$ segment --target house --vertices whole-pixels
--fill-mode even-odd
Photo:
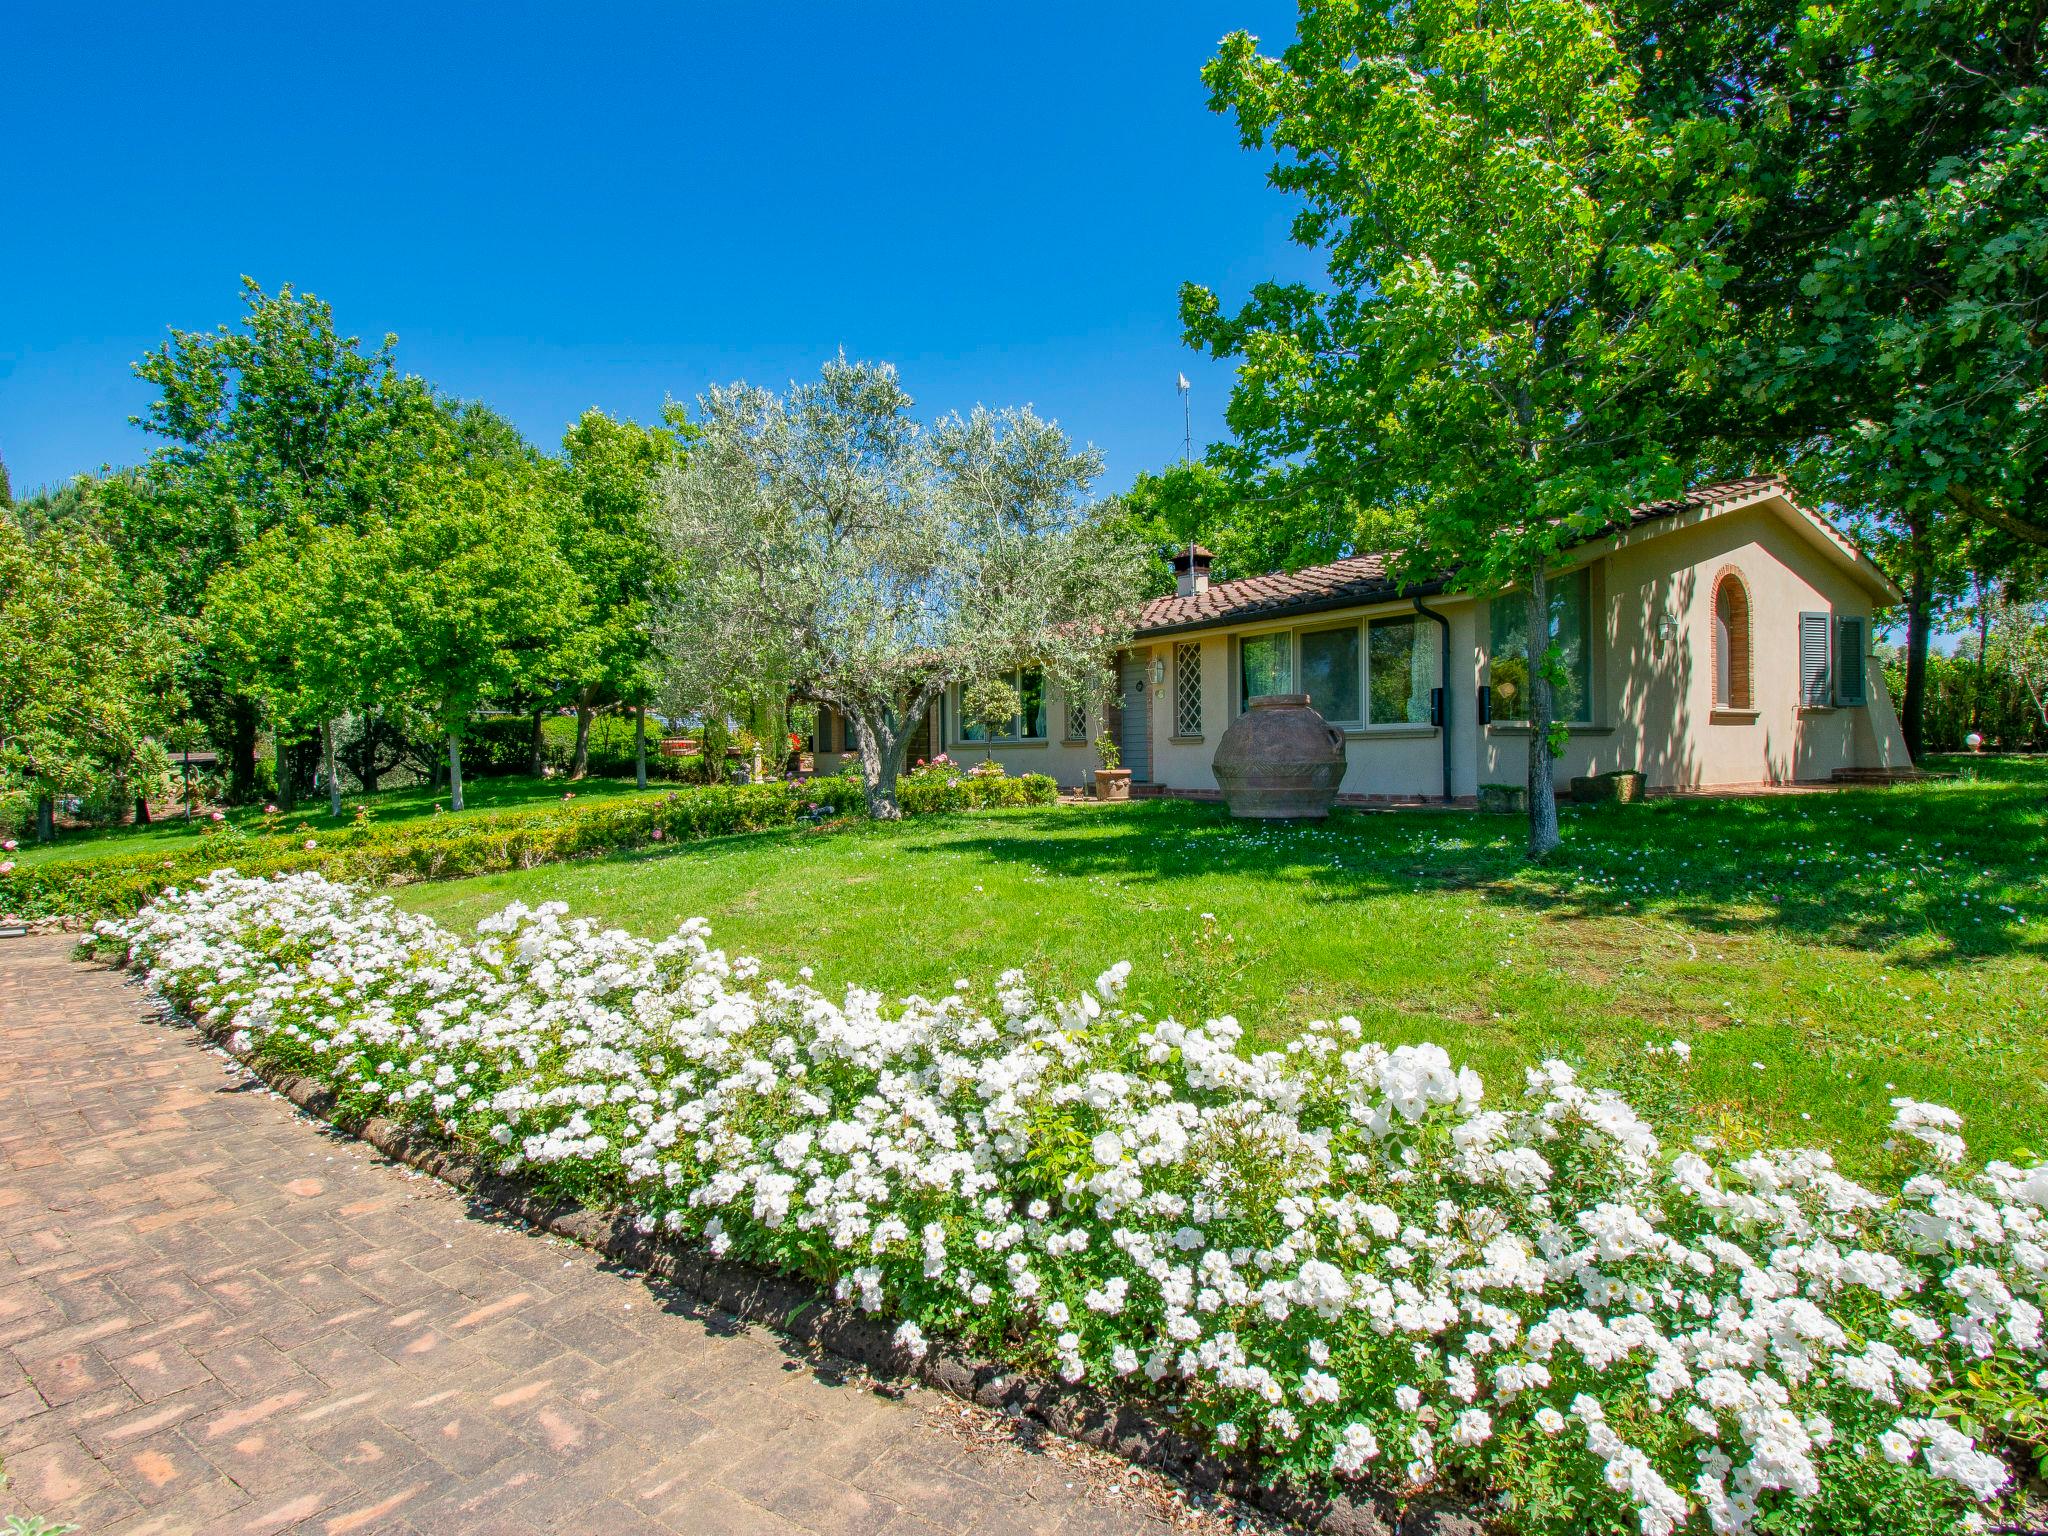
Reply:
[[[1769,477],[1717,484],[1641,508],[1562,558],[1552,581],[1552,632],[1569,675],[1556,709],[1571,731],[1556,778],[1636,768],[1654,789],[1759,786],[1884,776],[1911,766],[1874,651],[1872,609],[1901,601],[1899,589],[1849,540]],[[1106,728],[1138,785],[1198,795],[1217,791],[1211,761],[1226,726],[1259,694],[1301,693],[1347,737],[1346,800],[1469,800],[1482,784],[1525,782],[1528,744],[1523,598],[1479,598],[1439,582],[1405,590],[1389,579],[1387,558],[1368,554],[1298,571],[1211,583],[1208,553],[1196,546],[1175,556],[1178,592],[1146,603],[1117,666],[1118,695],[1104,702],[1066,697],[1029,668],[1012,678],[1023,706],[1009,729],[990,741],[962,722],[956,693],[938,708],[914,759],[941,751],[970,762],[990,752],[1012,772],[1045,772],[1069,787],[1087,783],[1097,762],[1090,740]],[[819,769],[827,772],[847,746],[841,720],[820,720]]]

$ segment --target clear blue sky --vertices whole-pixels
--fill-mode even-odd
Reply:
[[[1264,185],[1267,157],[1240,149],[1233,123],[1208,112],[1197,72],[1223,33],[1243,25],[1277,46],[1291,33],[1292,6],[1267,0],[1009,6],[820,4],[807,5],[178,7],[33,6],[12,13],[0,109],[0,184],[9,235],[0,245],[0,447],[17,491],[145,456],[149,441],[126,421],[149,398],[128,367],[172,327],[207,328],[236,317],[239,274],[318,292],[366,340],[397,332],[401,364],[451,392],[488,401],[545,446],[588,405],[643,418],[716,382],[807,377],[834,351],[897,362],[923,413],[1029,402],[1108,455],[1107,490],[1180,452],[1179,370],[1195,381],[1195,449],[1220,434],[1230,373],[1180,345],[1175,292],[1183,279],[1203,280],[1233,302],[1257,279],[1316,270],[1285,237],[1292,204]]]

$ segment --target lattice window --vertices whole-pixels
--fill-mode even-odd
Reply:
[[[1085,741],[1087,737],[1087,713],[1085,699],[1077,693],[1069,695],[1066,708],[1066,739],[1072,741]]]
[[[1198,738],[1202,732],[1202,693],[1201,650],[1200,641],[1180,641],[1175,647],[1176,715],[1176,735],[1183,738]]]

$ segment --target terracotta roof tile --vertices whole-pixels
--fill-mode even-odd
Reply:
[[[1156,597],[1142,605],[1134,631],[1139,635],[1386,601],[1406,594],[1388,575],[1391,553],[1372,553],[1285,573],[1274,573],[1215,583],[1194,595]],[[1699,487],[1679,497],[1634,507],[1617,527],[1634,526],[1674,512],[1716,504],[1784,486],[1778,476],[1760,476]],[[1441,580],[1416,589],[1418,596],[1441,590]]]

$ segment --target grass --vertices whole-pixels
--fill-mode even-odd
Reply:
[[[62,830],[51,844],[37,844],[23,837],[13,859],[25,868],[60,860],[168,853],[199,842],[203,828],[211,825],[205,812],[197,812],[189,822],[182,815],[162,818],[148,825]],[[589,778],[570,784],[566,779],[519,776],[466,779],[464,817],[479,812],[521,809],[561,800],[564,793],[573,791],[579,801],[640,793],[631,779]],[[436,804],[447,804],[447,790],[413,786],[345,797],[340,823],[329,816],[325,797],[302,803],[278,819],[286,831],[304,825],[310,833],[351,822],[358,804],[367,804],[377,824],[400,823],[430,816]],[[265,830],[266,819],[260,806],[229,810],[228,820],[252,835]],[[653,784],[649,791],[674,789],[675,785]]]
[[[886,825],[858,823],[829,838],[777,832],[405,889],[403,904],[461,927],[513,900],[564,899],[574,911],[653,935],[694,914],[711,918],[719,942],[788,975],[809,964],[820,986],[932,992],[1020,965],[1047,984],[1073,990],[1118,958],[1134,961],[1133,996],[1157,1012],[1236,1014],[1256,1039],[1279,1044],[1310,1017],[1353,1013],[1386,1042],[1436,1040],[1508,1093],[1537,1058],[1560,1054],[1620,1087],[1665,1125],[1690,1125],[1732,1141],[1829,1145],[1854,1167],[1879,1159],[1894,1093],[1934,1099],[1963,1111],[1974,1147],[1987,1156],[2048,1149],[2048,888],[2048,760],[1951,763],[1952,782],[1745,800],[1664,800],[1633,808],[1566,808],[1564,851],[1541,869],[1520,860],[1520,823],[1465,813],[1339,813],[1321,828],[1234,823],[1216,806],[1177,802],[991,812]],[[1676,1038],[1695,1047],[1688,1068],[1645,1050]]]

